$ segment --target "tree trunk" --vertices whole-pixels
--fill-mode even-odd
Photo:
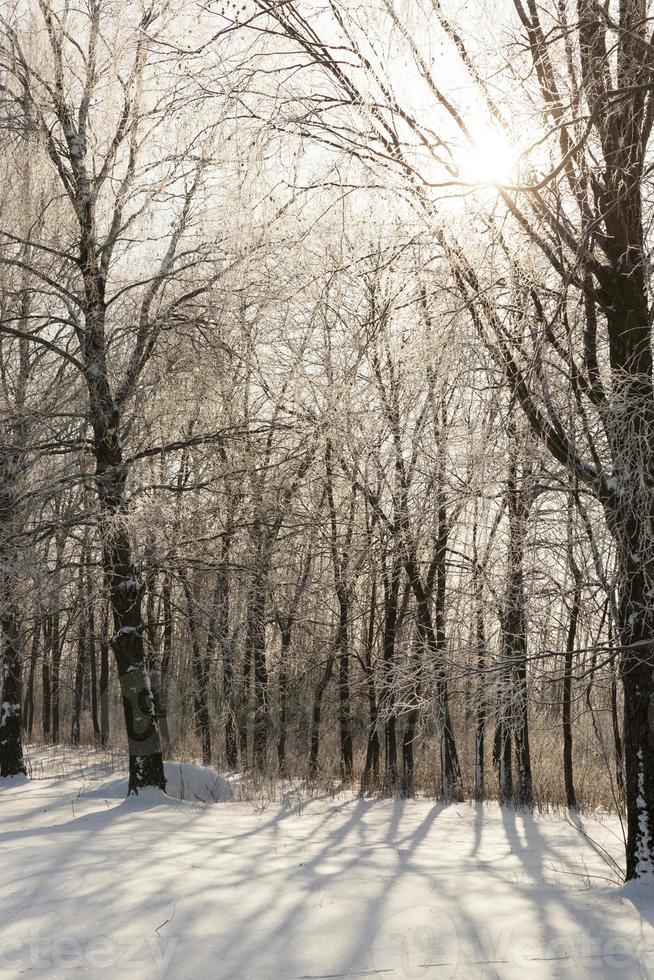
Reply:
[[[340,749],[340,769],[342,778],[347,779],[351,777],[353,765],[353,750],[350,707],[349,650],[348,625],[349,617],[349,596],[342,593],[339,597],[339,621],[336,644],[338,652],[338,706]]]
[[[238,742],[236,724],[235,690],[233,662],[230,633],[230,602],[228,564],[232,533],[229,529],[222,537],[220,560],[217,567],[205,656],[209,677],[219,647],[222,664],[222,713],[224,720],[225,745],[227,764],[228,768],[234,770],[238,765]]]
[[[616,781],[618,789],[620,793],[624,793],[624,779],[623,748],[618,712],[617,685],[615,677],[613,677],[611,683],[611,711],[615,758],[616,774]]]
[[[646,579],[641,568],[631,566],[623,585],[620,608],[621,642],[624,648],[621,663],[621,671],[624,695],[624,725],[625,777],[627,809],[627,879],[645,877],[654,881],[654,863],[653,859],[654,835],[654,690],[653,676],[654,652],[654,612],[651,595],[654,567]]]
[[[254,669],[254,688],[255,700],[253,740],[253,762],[256,769],[263,773],[266,765],[269,719],[268,704],[268,673],[266,661],[266,641],[265,636],[266,614],[266,593],[267,585],[265,575],[261,570],[256,570],[251,587],[248,620],[248,642],[251,652],[251,659]]]
[[[401,795],[406,798],[412,797],[414,793],[414,746],[419,716],[419,709],[415,704],[407,714],[403,733],[402,748],[402,768]]]
[[[449,708],[449,693],[444,661],[446,650],[446,641],[444,624],[445,580],[446,582],[445,559],[449,526],[439,507],[439,529],[436,551],[432,567],[433,573],[437,578],[437,600],[435,605],[436,625],[432,617],[430,606],[430,580],[433,576],[428,575],[426,584],[422,579],[414,545],[408,546],[410,540],[408,532],[406,509],[403,516],[406,546],[404,559],[407,576],[416,600],[416,615],[417,641],[429,655],[431,667],[435,672],[438,713],[439,711],[442,794],[445,799],[461,799],[461,777],[455,738],[452,726]],[[412,707],[410,717],[420,709]],[[413,726],[417,725],[417,714]]]
[[[159,731],[150,682],[145,660],[144,625],[141,609],[142,586],[134,566],[125,520],[125,487],[126,473],[122,461],[122,452],[118,441],[119,419],[113,403],[106,404],[92,413],[95,432],[96,474],[101,507],[104,572],[108,583],[114,631],[110,641],[116,659],[128,740],[129,770],[128,793],[136,793],[147,787],[166,788]]]
[[[17,376],[13,380],[15,399],[15,415],[8,427],[6,414],[0,439],[0,641],[2,645],[2,702],[0,706],[0,777],[12,777],[26,773],[22,742],[21,648],[16,590],[17,580],[17,546],[12,540],[20,513],[17,502],[19,489],[17,479],[28,433],[25,410],[25,387],[29,373],[29,351],[25,340],[20,341]],[[5,380],[7,366],[3,359],[3,414],[7,411],[9,390]],[[25,319],[29,312],[28,292],[24,289],[21,304],[22,313]]]
[[[90,702],[91,718],[94,736],[96,743],[100,740],[100,727],[98,713],[97,659],[96,652],[95,615],[90,596],[88,596],[89,606],[89,610],[87,622],[88,630],[87,635],[88,651],[90,667]]]
[[[20,648],[17,615],[12,605],[6,604],[0,621],[2,634],[3,650],[2,665],[3,669],[2,704],[0,708],[0,776],[5,777],[27,773],[23,756],[21,730],[21,695]]]
[[[368,682],[369,710],[368,736],[363,778],[363,785],[375,784],[379,778],[380,745],[379,736],[377,729],[378,715],[373,673],[370,671],[367,678]]]
[[[481,604],[481,597],[477,589],[476,599],[477,605],[476,641],[477,651],[477,683],[475,713],[475,762],[474,797],[477,802],[483,802],[485,795],[485,757],[484,759],[486,716],[486,680],[485,676],[486,656],[486,643],[483,610]]]
[[[401,578],[401,565],[398,557],[393,560],[390,580],[385,576],[384,589],[384,621],[383,644],[382,687],[380,694],[380,708],[384,724],[385,776],[385,785],[388,792],[395,792],[398,781],[397,746],[397,722],[395,680],[395,653],[399,606],[399,594]]]
[[[95,460],[95,480],[99,504],[103,570],[112,614],[114,631],[110,641],[117,667],[127,734],[129,758],[128,793],[135,793],[146,787],[166,788],[159,730],[145,655],[142,598],[143,587],[134,564],[126,519],[128,512],[126,489],[128,466],[124,460],[121,436],[121,404],[112,392],[106,352],[105,321],[106,316],[105,281],[94,249],[93,202],[91,189],[87,187],[88,200],[81,203],[80,219],[83,229],[80,240],[80,266],[84,281],[85,303],[85,327],[82,337],[82,354],[89,397],[89,411],[93,434],[93,449]],[[80,178],[86,184],[87,176],[80,170]]]
[[[52,643],[53,616],[50,614],[45,618],[44,625],[44,633],[41,675],[42,683],[42,725],[44,741],[49,743],[51,732],[51,685],[50,662]]]
[[[60,633],[60,616],[59,611],[55,609],[52,619],[51,664],[51,699],[52,721],[52,744],[58,744],[59,740],[60,705],[60,671],[62,644]]]
[[[436,690],[439,716],[442,784],[441,792],[444,799],[461,799],[461,778],[456,745],[449,709],[449,693],[447,680],[444,674],[444,637],[442,633],[437,637],[429,607],[428,597],[421,585],[416,595],[417,615],[417,630],[419,642],[428,653],[436,672]],[[417,726],[417,707],[410,712],[410,717],[416,712],[416,717],[412,724]],[[412,562],[412,575],[416,572]]]
[[[195,689],[193,701],[195,726],[201,747],[203,765],[210,766],[212,761],[211,746],[211,729],[208,697],[209,677],[206,660],[201,648],[194,598],[192,589],[185,569],[179,569],[179,575],[185,596],[191,643],[192,669]]]
[[[229,636],[223,639],[223,685],[225,720],[225,746],[228,769],[235,770],[238,766],[238,749],[237,710],[235,696],[235,678],[233,662],[234,653]]]
[[[103,605],[100,641],[100,671],[99,682],[100,704],[100,742],[103,747],[107,745],[109,734],[109,673],[108,610],[106,604]]]
[[[86,557],[86,546],[84,546],[80,561],[77,603],[79,608],[79,619],[77,633],[77,653],[73,689],[73,701],[71,719],[71,743],[78,746],[80,742],[80,726],[83,701],[83,692],[85,671],[86,651],[87,614],[86,599],[84,587],[84,565]]]
[[[504,660],[500,670],[497,709],[497,723],[495,733],[493,749],[493,760],[497,769],[498,779],[498,797],[500,804],[505,805],[513,803],[512,746],[512,732],[513,728],[512,715],[512,682],[510,672]]]
[[[378,730],[378,714],[377,697],[373,664],[373,651],[375,639],[375,620],[377,600],[376,575],[373,571],[368,618],[368,624],[365,649],[365,671],[369,710],[368,735],[362,785],[363,789],[371,782],[375,783],[379,777],[380,744]]]
[[[461,776],[455,739],[450,715],[448,686],[444,670],[444,664],[447,648],[445,625],[446,582],[447,570],[446,564],[450,527],[444,488],[444,474],[440,473],[437,496],[438,506],[438,525],[434,563],[436,579],[434,610],[434,627],[432,631],[427,623],[427,644],[432,654],[432,660],[436,665],[439,706],[441,718],[441,749],[442,795],[444,799],[458,800],[462,798]]]
[[[516,803],[520,806],[532,807],[533,803],[533,791],[529,736],[528,713],[528,689],[526,673],[526,663],[522,658],[515,674],[515,740],[517,783]]]
[[[576,578],[570,616],[565,657],[562,706],[563,752],[564,777],[567,805],[572,809],[577,806],[574,784],[573,765],[573,743],[571,719],[573,661],[581,596],[581,584]]]
[[[33,731],[34,713],[34,689],[36,669],[36,665],[38,658],[39,646],[42,629],[41,618],[37,616],[34,622],[28,678],[23,715],[23,727],[28,739],[31,740]]]
[[[155,711],[159,728],[163,755],[167,758],[170,754],[170,737],[168,719],[168,680],[171,666],[173,642],[173,620],[171,591],[172,587],[170,572],[165,570],[163,577],[162,596],[162,612],[163,618],[161,655],[158,667],[153,673],[154,686],[153,693],[155,704]]]
[[[244,654],[241,684],[237,715],[238,715],[238,727],[240,762],[241,768],[247,768],[249,764],[249,755],[248,748],[249,734],[248,729],[249,725],[252,669],[252,652],[250,644],[246,642]]]
[[[73,702],[71,722],[71,744],[80,745],[80,725],[83,696],[83,687],[85,667],[86,651],[84,613],[82,613],[82,620],[78,626],[77,653],[73,691]]]
[[[281,776],[286,773],[286,746],[288,711],[288,661],[291,644],[292,630],[292,620],[286,619],[280,627],[281,633],[280,666],[279,677],[279,721],[277,741],[277,748],[278,770]]]
[[[325,490],[329,507],[330,529],[330,541],[336,593],[338,604],[338,623],[335,647],[338,658],[338,710],[340,753],[340,769],[343,780],[350,778],[353,766],[353,752],[350,707],[349,651],[349,607],[350,601],[348,575],[350,556],[349,552],[353,533],[356,497],[353,488],[350,495],[349,509],[344,543],[339,547],[338,519],[334,493],[334,482],[332,465],[333,449],[331,439],[327,439],[325,451]]]
[[[507,510],[509,522],[508,573],[506,604],[503,619],[503,654],[507,672],[508,722],[512,728],[515,755],[516,771],[515,801],[518,806],[533,806],[533,794],[528,721],[527,647],[526,626],[526,601],[524,583],[523,556],[532,489],[530,474],[526,463],[527,474],[523,474],[523,486],[518,488],[516,452],[514,448],[510,462],[507,483]]]
[[[402,744],[402,762],[401,795],[406,798],[412,797],[414,793],[414,777],[415,755],[414,749],[419,718],[420,681],[422,669],[422,652],[423,640],[418,629],[414,642],[414,649],[408,665],[409,676],[408,681],[409,688],[406,697],[406,702],[409,706],[404,725]]]
[[[230,770],[236,770],[238,766],[238,743],[234,656],[230,630],[230,584],[229,567],[232,532],[229,528],[222,539],[221,556],[217,570],[214,608],[215,618],[215,627],[219,643],[222,659],[223,689],[223,705],[225,748],[227,765]]]
[[[314,777],[318,770],[319,751],[320,745],[322,700],[333,673],[334,659],[333,649],[329,655],[323,672],[318,683],[315,688],[312,709],[310,736],[309,769],[310,774]]]

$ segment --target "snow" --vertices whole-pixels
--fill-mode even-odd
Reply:
[[[184,802],[152,789],[122,801],[126,779],[91,771],[75,777],[0,781],[2,896],[0,904],[0,977],[174,978],[211,977],[220,980],[314,980],[327,977],[436,978],[535,978],[646,977],[654,968],[654,889],[636,883],[622,888],[607,881],[613,874],[599,853],[603,847],[618,861],[623,860],[618,820],[577,818],[597,848],[564,816],[534,814],[497,807],[337,798],[305,799],[300,790],[276,804]],[[227,799],[230,781],[203,767],[166,763],[170,790],[192,798]]]
[[[230,780],[209,768],[198,765],[186,763],[164,762],[164,768],[166,783],[166,791],[165,796],[190,802],[215,803],[229,801],[238,796],[239,789],[237,780]],[[85,798],[125,800],[128,790],[128,778],[118,775],[85,792]],[[144,793],[140,790],[139,797]]]
[[[0,710],[0,727],[4,727],[6,723],[12,715],[16,708],[16,705],[13,705],[6,701],[1,704]]]
[[[116,589],[121,590],[135,590],[140,591],[142,588],[142,583],[137,579],[133,577],[128,578],[124,579],[115,586]]]
[[[110,643],[114,644],[119,641],[122,636],[127,635],[138,633],[141,632],[139,628],[132,626],[122,626],[117,632],[112,635]]]

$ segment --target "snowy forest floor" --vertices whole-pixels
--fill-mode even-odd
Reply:
[[[281,980],[347,977],[416,978],[511,978],[654,977],[654,886],[619,886],[602,850],[622,862],[622,840],[618,818],[579,818],[579,828],[562,816],[533,814],[494,806],[445,805],[424,801],[375,801],[346,797],[302,801],[292,794],[281,804],[183,802],[153,791],[126,800],[123,772],[108,772],[87,753],[76,768],[53,777],[53,755],[31,759],[36,779],[4,780],[0,789],[0,977],[209,977],[221,980]],[[226,780],[196,766],[167,763],[171,794],[220,800],[230,796]]]

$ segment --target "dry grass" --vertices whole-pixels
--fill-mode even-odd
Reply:
[[[327,717],[321,739],[319,772],[311,774],[308,765],[308,732],[303,729],[289,732],[286,752],[287,776],[280,778],[272,736],[267,768],[262,773],[246,766],[238,775],[239,798],[258,805],[360,794],[365,757],[366,733],[362,723],[355,724],[355,756],[352,776],[344,783],[340,774],[338,729],[334,719]],[[616,786],[610,717],[607,711],[598,709],[595,716],[600,736],[599,741],[589,713],[581,713],[576,720],[574,734],[574,771],[578,809],[583,812],[622,810],[622,798]],[[82,730],[83,746],[47,745],[36,738],[26,749],[29,774],[35,779],[73,777],[127,773],[127,758],[120,714],[117,708],[111,714],[112,743],[102,750],[93,744],[93,734],[88,722]],[[566,800],[563,776],[561,727],[558,718],[547,710],[532,708],[530,715],[530,740],[535,807],[540,810],[566,810]],[[415,745],[414,794],[422,798],[439,798],[441,791],[440,756],[438,735],[434,721],[426,716]],[[474,749],[474,725],[471,718],[455,714],[453,719],[463,780],[463,794],[466,799],[473,799]],[[172,716],[170,760],[200,764],[199,745],[190,724],[177,725]],[[486,799],[497,800],[497,780],[491,757],[493,731],[490,722],[486,737],[485,770]],[[227,771],[221,722],[218,717],[214,739],[213,767],[220,772]],[[365,786],[365,795],[381,798],[389,792],[383,781],[383,759],[380,779]],[[398,731],[398,757],[401,753],[400,735]]]

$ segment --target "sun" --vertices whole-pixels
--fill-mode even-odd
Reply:
[[[516,182],[520,152],[503,131],[491,126],[480,126],[473,131],[470,143],[461,150],[459,169],[462,180],[475,184],[496,186]]]

